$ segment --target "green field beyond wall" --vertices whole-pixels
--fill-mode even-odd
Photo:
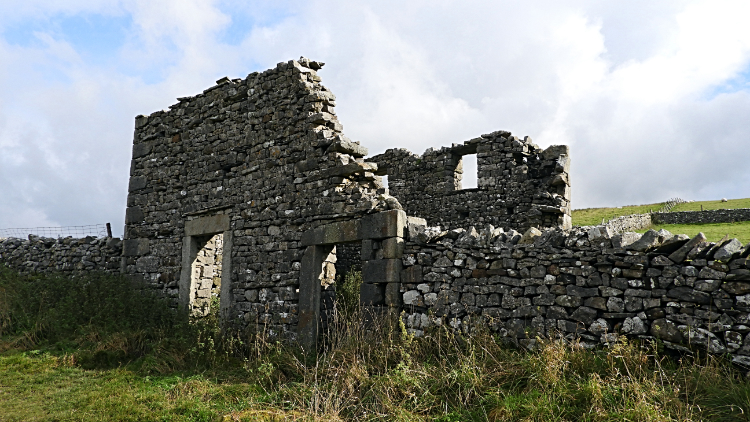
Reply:
[[[663,224],[650,227],[656,230],[663,229],[667,230],[674,234],[686,234],[692,237],[703,231],[709,241],[718,241],[726,235],[730,238],[736,238],[745,243],[750,242],[750,221],[732,223],[700,224],[687,224],[675,225]],[[635,214],[641,214],[659,211],[665,203],[655,203],[653,204],[637,205],[609,208],[593,208],[573,210],[572,214],[573,224],[579,226],[597,225],[617,217]],[[672,208],[671,212],[690,211],[708,210],[725,209],[750,208],[750,198],[731,199],[726,202],[720,200],[708,201],[699,201],[679,204]],[[648,229],[638,231],[642,233]]]

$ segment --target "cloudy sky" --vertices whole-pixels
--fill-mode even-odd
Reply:
[[[480,1],[414,0],[404,1],[314,0],[296,1],[142,0],[3,0],[0,4],[0,228],[113,223],[116,235],[122,232],[134,117],[168,107],[177,97],[197,94],[223,76],[239,77],[300,56],[326,62],[322,80],[337,96],[337,112],[348,136],[366,145],[372,154],[400,146],[421,154],[429,146],[451,145],[500,128],[533,139],[538,145],[569,144],[572,151],[573,208],[658,202],[674,197],[697,200],[750,197],[750,6],[749,1],[598,0]]]

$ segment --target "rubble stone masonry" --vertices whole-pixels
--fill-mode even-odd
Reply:
[[[570,187],[570,154],[567,146],[551,146],[544,150],[532,143],[530,138],[520,139],[505,131],[497,131],[463,143],[439,149],[428,149],[421,157],[403,149],[392,149],[367,159],[378,165],[378,174],[387,175],[390,194],[398,199],[408,214],[425,218],[429,224],[452,228],[483,224],[523,231],[531,227],[561,227],[567,229],[571,228]],[[463,168],[462,157],[469,154],[477,154],[478,188],[462,189]]]
[[[362,269],[361,304],[370,310],[403,312],[408,329],[418,335],[432,325],[446,324],[459,331],[479,322],[510,340],[531,347],[538,335],[580,338],[588,346],[611,342],[620,335],[661,339],[668,347],[703,346],[711,353],[731,353],[736,361],[750,365],[750,246],[733,239],[715,244],[666,232],[616,233],[646,223],[647,216],[637,216],[597,227],[572,228],[570,216],[570,153],[567,145],[543,148],[503,130],[419,155],[396,148],[366,159],[367,149],[345,137],[335,112],[336,96],[323,86],[317,72],[324,64],[302,58],[238,79],[224,78],[198,95],[178,99],[169,109],[136,118],[123,239],[0,239],[0,262],[25,273],[106,271],[128,274],[161,293],[175,306],[201,316],[218,302],[223,321],[314,346],[333,306],[336,282],[349,267]],[[462,189],[463,156],[477,154],[478,188]],[[382,176],[387,174],[389,187],[383,187]]]

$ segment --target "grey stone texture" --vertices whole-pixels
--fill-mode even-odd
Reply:
[[[12,238],[0,239],[0,262],[24,275],[39,273],[57,273],[74,275],[92,271],[111,272],[117,273],[120,269],[121,256],[123,251],[123,242],[117,238],[99,238],[89,237],[76,239],[70,237],[54,239],[30,235],[27,239]]]
[[[659,213],[652,213],[651,217],[654,223],[661,224],[695,224],[718,223],[729,223],[741,221],[750,221],[750,209],[744,208],[742,209],[724,209],[716,210],[690,211]]]
[[[495,230],[490,227],[476,231],[476,238],[486,238],[485,242],[478,241],[469,246],[447,236],[426,243],[411,239],[406,242],[403,259],[402,288],[407,328],[417,333],[425,330],[424,318],[429,320],[427,326],[440,324],[467,329],[479,319],[498,333],[515,341],[538,335],[576,337],[592,344],[611,341],[613,335],[663,339],[669,347],[681,344],[702,345],[712,353],[732,353],[750,356],[750,339],[743,341],[750,321],[750,245],[738,248],[737,241],[724,241],[728,248],[716,247],[702,259],[674,261],[666,257],[672,252],[659,251],[663,244],[676,237],[665,231],[651,233],[639,244],[631,243],[623,247],[614,237],[607,239],[587,227],[565,231],[558,228],[546,229],[530,244],[507,242],[503,236],[492,237],[486,232]],[[419,299],[419,292],[438,292],[438,300],[432,304]],[[532,324],[536,330],[516,330],[518,324]]]
[[[513,229],[524,232],[531,227],[558,227],[570,228],[570,154],[567,146],[551,146],[544,150],[533,143],[530,138],[520,139],[505,131],[498,131],[449,147],[427,150],[420,156],[403,149],[392,149],[367,159],[379,165],[376,174],[387,175],[389,194],[395,197],[409,215],[425,218],[429,226],[439,225],[446,229],[488,224],[507,229]],[[463,168],[462,157],[468,154],[477,154],[478,188],[462,189]]]

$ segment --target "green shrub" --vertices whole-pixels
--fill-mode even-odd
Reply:
[[[356,268],[350,268],[346,275],[345,273],[344,280],[337,286],[336,293],[336,300],[341,308],[343,313],[350,315],[354,313],[359,308],[360,302],[360,288],[363,281],[362,272],[354,269]]]

